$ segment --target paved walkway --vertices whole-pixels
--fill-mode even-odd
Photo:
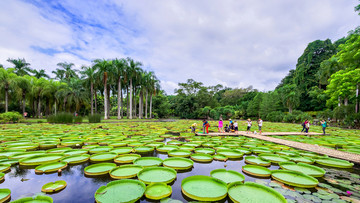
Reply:
[[[268,134],[274,135],[276,134],[274,133],[267,133],[267,134],[263,133],[262,135],[256,134],[250,133],[252,134],[247,134],[244,132],[240,131],[237,133],[212,133],[206,134],[205,135],[212,136],[224,135],[225,136],[244,136],[263,140],[292,147],[295,148],[313,152],[320,154],[329,155],[327,156],[337,158],[349,161],[354,163],[360,165],[360,155],[352,153],[346,152],[341,151],[330,148],[320,146],[316,145],[299,142],[286,140],[272,137],[264,136]],[[305,135],[300,133],[295,133],[289,132],[289,133],[284,132],[278,134],[287,135]],[[309,133],[309,135],[317,135],[321,133],[319,133]],[[205,134],[198,134],[199,135],[203,135]]]

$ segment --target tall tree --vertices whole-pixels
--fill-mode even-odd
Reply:
[[[30,71],[33,75],[35,77],[38,79],[43,77],[44,78],[50,79],[48,78],[50,78],[46,73],[44,69],[40,69],[39,71],[35,69],[34,69]]]
[[[25,59],[19,59],[21,58],[15,59],[8,58],[10,59],[6,60],[14,65],[14,73],[15,73],[19,76],[29,75],[29,72],[31,72],[30,63],[27,63]]]
[[[78,78],[78,75],[76,74],[77,70],[73,68],[74,64],[72,63],[62,62],[57,64],[57,66],[61,67],[59,68],[61,69],[56,69],[57,71],[59,70],[63,70],[63,75],[64,79],[68,81],[72,78]]]
[[[124,59],[115,59],[114,62],[114,70],[113,74],[117,82],[117,119],[121,119],[121,115],[122,103],[123,96],[122,95],[122,86],[124,74],[125,71],[127,66],[127,61]]]
[[[108,72],[110,71],[113,64],[112,61],[108,61],[104,59],[97,59],[93,61],[95,62],[94,66],[98,69],[98,73],[103,76],[102,77],[103,84],[104,90],[104,118],[105,120],[109,118],[108,115],[108,92],[107,88],[108,84],[107,85],[108,76]]]
[[[10,88],[16,84],[16,80],[17,76],[14,72],[14,69],[12,68],[7,69],[1,68],[0,69],[0,86],[3,90],[4,88],[5,96],[5,112],[8,112],[9,94],[9,92]]]
[[[35,79],[31,76],[26,75],[22,77],[17,77],[16,80],[16,86],[18,87],[19,93],[22,100],[22,112],[24,116],[26,105],[26,97],[27,95],[31,90],[32,89],[31,84],[32,84],[31,81]]]
[[[88,67],[89,66],[82,66],[82,70],[81,72],[83,81],[84,79],[84,83],[86,86],[90,86],[90,101],[91,111],[91,115],[93,115],[94,109],[93,110],[94,104],[93,105],[94,95],[94,84],[96,80],[96,67],[92,66]]]
[[[129,82],[129,87],[130,91],[129,96],[129,111],[130,113],[129,118],[132,119],[133,111],[133,84],[134,78],[135,78],[137,73],[142,65],[142,63],[134,60],[130,58],[127,58],[127,62],[128,62],[126,69],[127,75]]]
[[[299,106],[300,104],[300,94],[295,84],[288,84],[278,89],[278,91],[280,94],[280,96],[284,105],[285,106],[289,109],[289,113],[292,113],[293,109]]]

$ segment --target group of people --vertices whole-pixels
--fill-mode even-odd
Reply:
[[[233,120],[229,119],[229,124],[226,124],[224,127],[224,123],[222,119],[220,119],[218,123],[218,131],[221,133],[228,132],[232,132],[236,133],[238,130],[238,125],[237,121],[231,121]],[[209,129],[210,125],[208,121],[204,119],[202,127],[203,127],[203,132],[204,134],[208,134],[209,132],[208,127]],[[246,132],[247,134],[251,132],[252,123],[251,119],[248,119],[247,122],[247,128]],[[263,133],[262,132],[262,126],[263,122],[261,118],[259,118],[259,119],[257,122],[259,129],[259,134]],[[190,128],[192,133],[195,133],[197,125],[195,122],[194,124],[192,124]],[[255,132],[256,134],[256,131]]]
[[[303,128],[301,132],[309,133],[307,132],[309,132],[310,124],[309,120],[307,119],[301,124],[303,127]],[[326,134],[325,132],[327,125],[327,123],[324,119],[320,121],[321,127],[322,125],[322,130],[324,135]]]

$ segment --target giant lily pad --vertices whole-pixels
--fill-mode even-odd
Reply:
[[[197,148],[193,151],[195,151],[195,153],[200,153],[211,154],[211,155],[215,154],[215,150],[211,148]]]
[[[131,147],[120,147],[118,148],[113,149],[109,152],[114,152],[120,155],[121,154],[128,154],[132,152],[133,150],[133,148]]]
[[[47,196],[39,195],[40,196],[32,197],[27,197],[19,199],[12,201],[12,203],[53,203],[53,199],[51,197]]]
[[[191,168],[193,168],[192,167],[194,163],[192,160],[184,158],[178,157],[171,157],[173,158],[168,158],[163,161],[163,166],[179,170],[185,170]]]
[[[141,155],[135,154],[123,154],[121,155],[120,155],[114,159],[115,163],[133,163],[133,161],[141,157]]]
[[[287,202],[283,195],[280,194],[280,193],[273,189],[264,185],[251,182],[244,182],[246,183],[238,182],[234,182],[228,185],[228,193],[231,200],[236,203],[250,203],[257,202],[278,203],[285,203]]]
[[[168,185],[164,183],[152,183],[146,187],[145,196],[150,199],[155,200],[159,200],[169,196],[172,194],[172,190],[171,186]]]
[[[58,171],[59,169],[63,169],[67,167],[67,163],[65,162],[53,162],[51,163],[43,164],[36,167],[35,169],[35,173],[49,173]]]
[[[116,167],[116,164],[114,163],[97,163],[99,164],[95,164],[85,167],[84,171],[86,175],[94,176],[95,175],[102,175],[106,174],[111,170]]]
[[[76,164],[85,162],[89,160],[90,156],[89,154],[79,154],[81,155],[77,155],[67,156],[62,158],[61,161],[66,162],[69,164]]]
[[[0,189],[0,202],[5,202],[9,200],[11,196],[11,192],[10,189],[4,188],[5,189]]]
[[[4,172],[9,170],[11,166],[11,164],[0,164],[0,172]]]
[[[254,176],[263,177],[270,177],[271,175],[271,170],[262,166],[254,165],[245,165],[241,167],[243,172]]]
[[[208,154],[200,153],[195,153],[191,155],[190,158],[195,161],[200,162],[211,162],[213,160],[213,156]]]
[[[191,151],[178,149],[176,149],[174,150],[168,151],[168,155],[170,156],[177,157],[189,157],[191,153]]]
[[[227,184],[224,182],[218,179],[212,177],[200,175],[195,175],[197,176],[190,176],[183,179],[181,185],[182,191],[187,197],[200,201],[218,201],[224,199],[227,195]]]
[[[143,196],[146,189],[146,185],[142,182],[137,180],[129,179],[122,179],[124,180],[119,180],[113,181],[109,183],[105,186],[101,186],[95,193],[95,198],[96,202],[101,203],[113,202],[112,203],[118,202],[122,202],[131,203],[135,202]]]
[[[223,181],[228,184],[228,183],[240,181],[243,182],[245,179],[244,175],[238,172],[233,170],[220,169],[216,169],[212,171],[211,170],[210,175],[213,177]]]
[[[180,148],[178,146],[172,145],[165,145],[163,146],[157,147],[156,150],[160,152],[164,152],[162,153],[166,152],[165,153],[172,150]]]
[[[138,173],[142,170],[143,170],[143,166],[137,165],[122,165],[122,166],[112,169],[109,173],[112,178],[116,179],[120,179],[131,178],[136,177]]]
[[[317,179],[311,176],[304,174],[300,172],[293,171],[287,170],[273,170],[271,176],[276,180],[292,186],[300,187],[305,188],[311,188],[316,187],[318,183],[319,183]]]
[[[320,159],[315,159],[315,162],[322,165],[334,167],[341,168],[352,168],[354,164],[348,161],[334,158],[318,158]]]
[[[140,147],[135,147],[134,149],[136,153],[149,153],[154,151],[154,147],[148,146],[138,146]]]
[[[5,178],[5,174],[0,172],[0,182],[4,180]]]
[[[290,159],[284,156],[281,156],[277,154],[272,154],[264,153],[259,155],[260,158],[266,160],[266,161],[270,161],[272,163],[277,163],[289,161]]]
[[[117,157],[117,154],[112,152],[107,152],[103,153],[98,153],[91,155],[90,160],[90,161],[95,162],[109,161],[113,161],[114,158]]]
[[[64,189],[67,185],[66,181],[62,180],[58,180],[60,181],[51,182],[44,185],[42,187],[41,191],[46,193],[50,193],[57,192]]]
[[[278,165],[283,169],[284,169],[301,172],[308,175],[315,177],[323,177],[326,172],[325,170],[321,168],[316,166],[303,163],[300,162],[297,164],[293,162],[283,162]]]
[[[235,150],[229,149],[219,149],[221,150],[217,150],[217,154],[223,155],[229,158],[241,158],[243,155],[244,154],[240,152]]]
[[[173,181],[176,177],[177,174],[175,170],[171,168],[165,167],[148,167],[139,172],[138,175],[137,174],[139,180],[147,184],[154,183],[162,182],[165,183],[169,183]]]
[[[160,166],[162,164],[163,160],[161,158],[155,157],[143,157],[136,159],[132,162],[136,165],[140,165],[145,167],[156,166]]]
[[[246,158],[245,156],[245,163],[250,164],[262,166],[270,166],[271,164],[271,162],[269,161],[264,160],[258,157],[251,156],[247,156]]]
[[[21,165],[28,166],[35,166],[48,163],[55,162],[59,161],[63,156],[62,154],[52,153],[46,153],[48,154],[35,155],[30,157],[24,158],[19,160],[19,164]]]

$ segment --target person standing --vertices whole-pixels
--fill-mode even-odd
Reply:
[[[325,136],[325,130],[327,126],[327,122],[323,119],[321,122],[323,133]]]
[[[246,134],[250,133],[252,124],[252,122],[250,118],[248,119],[247,120],[247,127]]]
[[[308,121],[305,125],[306,129],[305,133],[308,133],[309,132],[310,122]]]
[[[306,119],[302,124],[303,128],[301,132],[305,132],[304,131],[306,132],[306,125],[308,121],[308,119]]]
[[[238,131],[238,125],[237,121],[234,121],[234,128],[236,134]]]
[[[206,134],[208,134],[209,133],[208,129],[210,126],[208,122],[208,120],[207,122],[204,118],[203,123],[203,134],[205,134],[205,130],[206,130]]]
[[[259,118],[258,122],[259,132],[260,136],[262,133],[262,126],[263,122],[261,118]]]
[[[218,129],[219,133],[225,132],[223,130],[223,123],[222,119],[220,119],[218,125]]]

